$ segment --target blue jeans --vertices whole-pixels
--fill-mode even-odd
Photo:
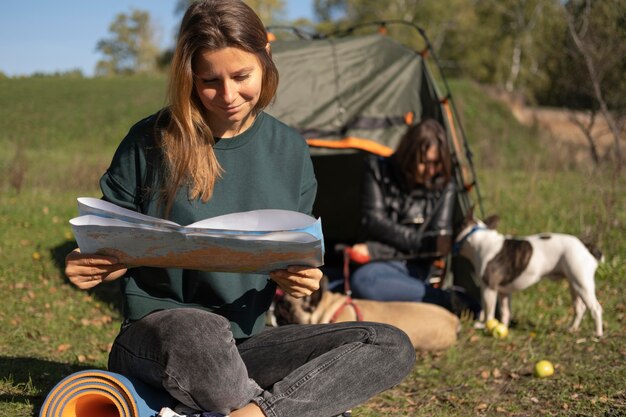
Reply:
[[[452,309],[450,293],[441,289],[432,287],[425,282],[429,273],[427,269],[416,264],[399,261],[386,261],[382,262],[372,262],[361,266],[351,275],[351,287],[354,297],[382,301],[402,301],[425,302],[439,305],[448,309]]]
[[[413,368],[415,361],[415,351],[405,333],[392,326],[380,323],[360,322],[314,325],[293,325],[270,328],[238,343],[233,338],[228,321],[220,315],[189,307],[155,312],[123,328],[113,344],[109,359],[109,370],[128,376],[135,377],[157,388],[165,390],[178,401],[197,410],[214,411],[226,414],[251,402],[258,404],[267,417],[331,417],[359,405],[378,393],[399,383]]]

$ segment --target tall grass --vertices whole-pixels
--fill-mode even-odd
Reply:
[[[0,184],[2,190],[22,188],[48,190],[64,190],[96,186],[95,181],[106,167],[117,144],[133,123],[161,108],[165,101],[165,80],[158,78],[75,79],[59,78],[0,79],[0,142],[3,150],[0,154],[0,170],[3,174]],[[23,176],[20,187],[16,187],[6,180],[16,174]]]
[[[525,234],[543,231],[561,231],[589,237],[601,246],[607,258],[597,276],[598,294],[604,308],[607,337],[598,341],[591,337],[591,320],[585,319],[580,335],[564,333],[570,313],[567,289],[559,282],[542,283],[514,297],[513,310],[518,323],[506,340],[488,338],[465,323],[458,345],[443,353],[420,355],[414,371],[404,383],[354,410],[358,416],[579,415],[613,415],[611,409],[626,414],[625,320],[626,309],[621,289],[625,273],[626,183],[623,176],[614,176],[610,169],[600,170],[570,164],[538,129],[520,126],[500,103],[490,99],[474,83],[453,80],[452,87],[470,139],[486,212],[500,214],[503,233]],[[164,79],[121,78],[113,79],[44,79],[0,79],[0,293],[4,295],[0,308],[0,416],[35,416],[46,394],[55,383],[71,372],[85,368],[105,368],[109,346],[118,330],[120,316],[118,295],[113,287],[103,286],[94,291],[82,292],[70,285],[63,276],[63,257],[75,246],[67,220],[76,215],[75,198],[81,195],[99,196],[97,181],[106,168],[114,149],[133,123],[164,105]],[[535,359],[548,358],[558,366],[555,378],[537,381],[529,374]]]

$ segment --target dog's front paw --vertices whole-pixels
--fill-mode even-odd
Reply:
[[[475,321],[473,327],[476,329],[485,329],[485,323],[480,321]]]

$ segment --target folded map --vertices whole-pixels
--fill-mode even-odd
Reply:
[[[78,199],[79,216],[70,220],[73,232],[81,252],[115,256],[119,261],[130,267],[137,266],[170,267],[227,272],[263,273],[293,265],[317,267],[323,264],[324,249],[321,220],[299,212],[277,209],[266,209],[228,214],[207,219],[185,226],[166,220],[142,214],[99,199],[82,197]]]

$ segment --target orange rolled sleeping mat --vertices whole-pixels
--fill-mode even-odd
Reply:
[[[157,390],[139,381],[127,378],[119,374],[100,370],[87,370],[72,374],[60,381],[50,392],[42,405],[39,417],[153,417],[157,416],[161,408],[173,405],[173,400],[166,392]]]

